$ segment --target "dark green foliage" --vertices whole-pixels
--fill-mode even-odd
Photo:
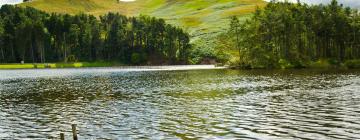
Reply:
[[[141,61],[141,55],[138,53],[133,53],[131,56],[131,62],[134,64],[139,64]]]
[[[339,65],[347,60],[356,59],[360,59],[360,12],[354,9],[345,8],[338,4],[336,0],[334,0],[328,5],[314,5],[310,6],[305,4],[297,4],[286,2],[270,2],[263,10],[257,9],[252,18],[239,25],[235,24],[237,19],[232,19],[231,25],[231,36],[235,41],[236,47],[240,49],[240,65],[252,68],[296,68],[307,67],[312,63],[321,59],[325,60],[329,60],[328,64],[335,65]],[[239,30],[241,32],[233,32]]]
[[[360,59],[355,59],[357,60],[349,60],[345,61],[345,65],[349,68],[355,68],[359,69],[360,67]]]
[[[119,14],[111,13],[102,16],[98,19],[91,15],[81,14],[73,15],[52,13],[50,14],[31,8],[24,8],[7,5],[3,5],[0,10],[0,63],[8,63],[24,61],[28,63],[61,62],[90,61],[105,61],[118,62],[126,64],[160,64],[156,62],[171,64],[187,63],[190,46],[189,41],[189,35],[181,29],[170,25],[166,24],[164,20],[146,16],[132,17],[127,17]],[[150,58],[155,60],[146,60]]]

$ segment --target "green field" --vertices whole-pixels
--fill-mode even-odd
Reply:
[[[115,63],[109,62],[77,62],[75,63],[36,63],[28,63],[22,64],[18,63],[0,64],[0,69],[32,69],[36,68],[40,69],[49,68],[72,68],[91,67],[107,67],[118,66],[122,66],[122,64]]]
[[[214,36],[228,28],[229,17],[235,15],[247,17],[254,11],[256,7],[263,7],[267,3],[262,0],[139,0],[132,2],[120,2],[116,0],[33,0],[35,1],[19,4],[22,6],[29,6],[49,12],[67,13],[74,14],[81,12],[98,16],[110,12],[117,12],[129,16],[136,16],[140,14],[154,16],[160,18],[164,18],[168,23],[185,28],[192,36],[192,41],[195,41],[199,39],[203,39],[207,40],[214,37]]]

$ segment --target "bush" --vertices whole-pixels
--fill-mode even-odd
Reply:
[[[196,45],[191,51],[190,54],[190,63],[193,64],[197,64],[201,63],[201,62],[204,58],[215,59],[217,58],[217,56],[215,52],[216,52],[214,48],[213,47],[205,46]]]
[[[293,65],[288,61],[284,59],[280,59],[279,62],[278,62],[281,69],[285,69],[294,68],[294,65]]]
[[[76,55],[70,55],[66,58],[66,62],[73,63],[78,61],[76,57],[74,56]]]
[[[131,58],[131,63],[134,64],[140,64],[141,60],[141,55],[138,53],[132,53]]]
[[[327,59],[319,59],[318,61],[314,62],[313,61],[310,65],[311,68],[330,68],[331,66],[331,65]]]
[[[360,68],[360,59],[355,59],[357,60],[348,60],[344,62],[346,63],[344,63],[346,67],[351,69]]]
[[[227,65],[234,67],[235,65],[236,67],[240,65],[240,62],[238,58],[233,57],[227,62]]]

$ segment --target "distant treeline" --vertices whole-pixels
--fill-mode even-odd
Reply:
[[[312,63],[322,60],[326,60],[332,64],[338,64],[343,63],[348,60],[360,59],[360,14],[358,10],[344,7],[335,0],[328,5],[308,5],[301,3],[278,2],[274,1],[270,2],[264,9],[257,9],[252,18],[241,24],[235,16],[231,21],[231,37],[240,54],[240,64],[245,67],[256,68],[287,67],[306,67]]]
[[[146,63],[157,64],[171,64],[186,63],[188,59],[188,53],[190,48],[189,39],[189,34],[179,28],[166,24],[164,20],[146,16],[132,17],[128,17],[114,13],[109,13],[98,18],[91,15],[81,14],[74,15],[53,13],[49,14],[29,7],[25,8],[15,6],[5,5],[0,8],[0,63],[18,63],[22,61],[29,63],[58,62],[91,61],[114,61],[126,64],[142,64]]]

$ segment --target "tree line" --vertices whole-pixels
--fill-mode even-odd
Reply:
[[[232,17],[230,25],[230,30],[232,41],[238,50],[239,54],[240,65],[244,67],[257,68],[286,67],[306,67],[312,63],[321,60],[326,60],[333,64],[339,64],[349,60],[360,59],[360,14],[358,10],[344,7],[335,0],[332,0],[330,4],[326,5],[309,5],[301,3],[278,2],[273,0],[263,9],[257,9],[252,17],[241,24],[237,17]]]
[[[84,14],[71,15],[67,14],[48,13],[28,7],[24,8],[16,6],[5,5],[0,8],[0,63],[18,63],[22,61],[29,63],[62,62],[89,61],[114,61],[126,64],[143,64],[147,63],[154,64],[174,64],[187,63],[190,47],[189,40],[189,34],[180,28],[166,24],[164,20],[142,15],[138,17],[128,17],[115,13],[109,13],[100,17]]]

